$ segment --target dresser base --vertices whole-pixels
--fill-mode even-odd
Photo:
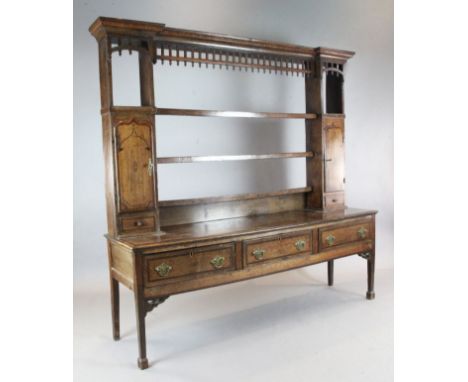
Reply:
[[[230,219],[168,227],[163,227],[167,234],[161,237],[153,235],[115,238],[108,237],[109,249],[112,324],[114,341],[120,339],[119,308],[119,283],[134,291],[139,351],[138,366],[141,370],[149,367],[146,350],[145,318],[148,313],[168,299],[172,295],[259,277],[320,263],[327,262],[328,285],[332,286],[334,282],[334,263],[336,259],[357,254],[367,262],[367,300],[375,299],[374,284],[375,254],[375,211],[367,211],[349,209],[332,213],[305,211],[292,211],[288,213]]]

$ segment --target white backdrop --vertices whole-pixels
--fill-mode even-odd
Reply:
[[[356,51],[356,55],[348,62],[345,89],[346,135],[346,203],[352,207],[377,209],[377,268],[391,268],[393,262],[393,1],[356,0],[314,1],[236,1],[214,0],[182,1],[129,1],[103,0],[96,2],[74,0],[74,262],[75,286],[82,285],[91,278],[102,280],[107,277],[105,243],[103,235],[106,231],[103,164],[98,71],[97,44],[88,31],[89,25],[99,16],[117,17],[164,23],[169,26],[281,41],[311,46],[324,46]],[[188,69],[156,65],[155,70],[157,106],[238,110],[304,112],[304,78],[198,68]],[[287,151],[302,151],[304,134],[303,121],[254,121],[235,119],[157,117],[157,155],[260,153]],[[160,166],[160,196],[164,199],[274,190],[304,186],[305,168],[303,159],[256,161],[221,164],[193,164]],[[116,104],[138,104],[137,55],[114,60]]]

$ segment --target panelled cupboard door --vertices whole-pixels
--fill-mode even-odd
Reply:
[[[329,192],[344,191],[344,179],[345,175],[344,170],[344,128],[343,119],[339,118],[326,118],[324,126],[325,152],[325,192]]]
[[[153,208],[155,204],[154,198],[155,198],[153,182],[154,174],[152,159],[152,131],[150,122],[141,122],[133,120],[126,122],[120,122],[116,128],[116,146],[118,166],[119,212],[141,211]]]

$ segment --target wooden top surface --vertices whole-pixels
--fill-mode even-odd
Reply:
[[[191,42],[215,48],[230,47],[236,49],[240,49],[256,51],[264,50],[289,55],[300,55],[313,57],[317,55],[346,60],[353,56],[354,52],[344,50],[320,47],[315,48],[304,46],[272,41],[232,36],[223,34],[190,30],[168,27],[164,24],[123,19],[103,17],[98,17],[89,28],[92,35],[99,39],[104,35],[115,36],[146,38],[177,42]]]
[[[215,240],[261,233],[276,230],[281,230],[298,228],[315,224],[319,224],[360,217],[377,213],[375,210],[365,210],[350,208],[340,211],[332,211],[328,212],[299,210],[280,213],[233,218],[162,227],[164,234],[160,236],[153,234],[142,235],[117,239],[107,236],[111,240],[119,243],[129,248],[141,249],[156,248],[168,246],[189,244],[194,241]]]

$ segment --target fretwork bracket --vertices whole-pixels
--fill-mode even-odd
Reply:
[[[365,252],[363,253],[358,253],[358,257],[359,256],[366,260],[369,260],[371,256],[371,253],[369,252]]]
[[[170,297],[168,296],[164,296],[162,297],[146,299],[145,302],[145,315],[150,312],[155,308],[164,302]]]

